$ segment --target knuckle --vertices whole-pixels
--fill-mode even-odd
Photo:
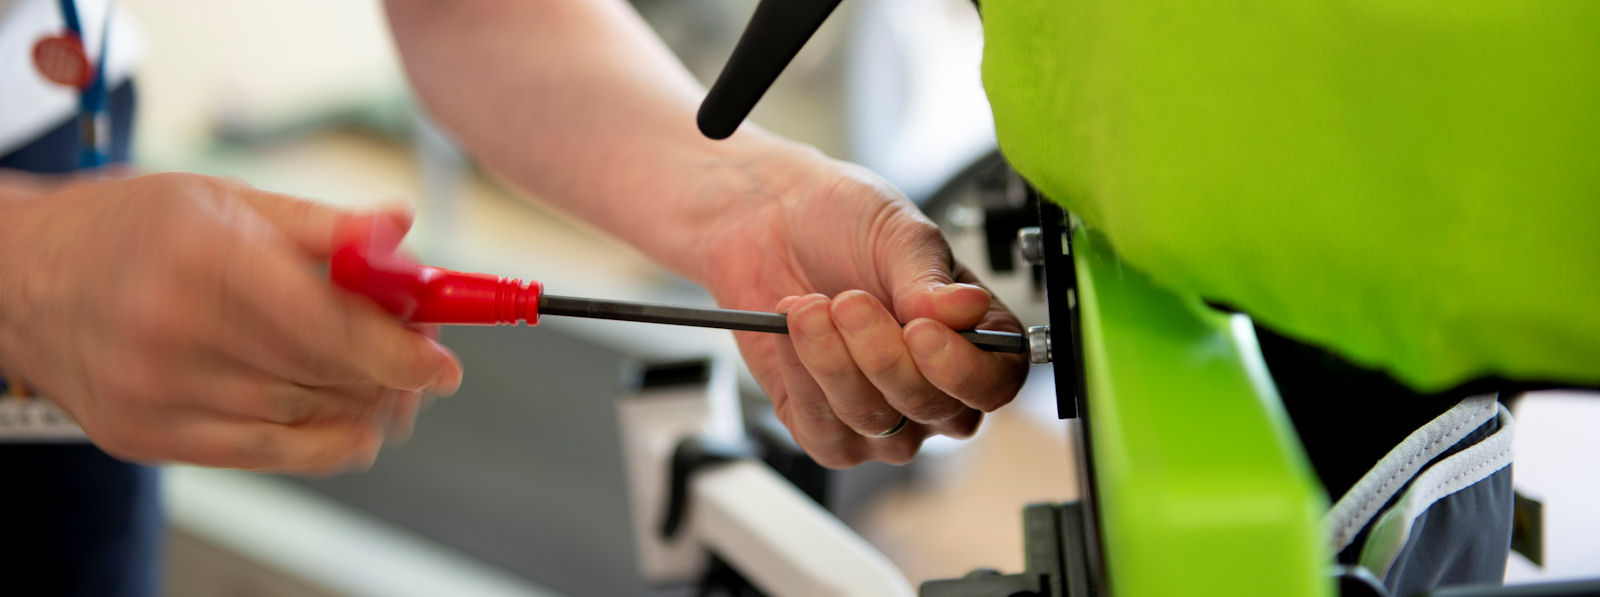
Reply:
[[[896,437],[889,441],[882,442],[878,450],[878,459],[892,465],[903,465],[912,461],[920,450],[921,440],[910,437]]]
[[[930,432],[958,439],[966,439],[972,437],[980,426],[984,415],[981,411],[964,408],[962,414],[937,424],[930,427]]]
[[[218,196],[237,192],[248,187],[237,178],[226,178],[206,175],[178,174],[191,192],[197,195]]]
[[[347,468],[347,464],[356,458],[361,449],[359,442],[353,439],[349,441],[326,446],[296,465],[295,470],[298,474],[310,476],[330,476],[342,472]],[[350,434],[358,438],[361,432],[352,430]]]
[[[858,371],[853,363],[846,358],[837,358],[833,355],[824,354],[813,358],[805,364],[808,371],[816,380],[827,380],[844,378],[854,374]]]
[[[237,185],[220,178],[210,176],[180,173],[163,173],[157,181],[162,187],[163,193],[174,207],[180,207],[190,214],[196,215],[203,211],[219,209],[222,205],[225,197],[237,191]]]
[[[854,429],[866,430],[873,433],[886,429],[896,421],[900,415],[885,405],[881,406],[872,404],[866,400],[847,401],[843,404],[834,405],[833,410],[839,419]]]
[[[866,351],[863,355],[857,358],[856,362],[860,370],[870,378],[875,379],[889,377],[900,371],[901,361],[898,355],[884,351]]]
[[[160,196],[169,197],[182,195],[191,193],[203,187],[205,176],[175,172],[162,172],[144,175],[138,179],[140,184],[158,187],[161,191]]]
[[[991,388],[985,388],[980,390],[967,393],[968,397],[964,402],[969,406],[985,413],[992,413],[1010,402],[1013,394],[1009,392],[998,392]]]
[[[362,381],[360,376],[354,372],[348,361],[349,357],[317,351],[303,350],[294,350],[288,355],[295,379],[303,380],[313,386],[328,386],[348,384]]]
[[[1007,401],[989,396],[978,396],[967,399],[966,404],[969,406],[984,413],[992,413],[1004,406]]]
[[[316,221],[319,212],[325,208],[307,200],[287,196],[273,195],[272,199],[284,212],[286,221],[293,227],[305,227]]]
[[[403,398],[408,395],[416,395],[414,391],[391,388],[377,384],[360,384],[344,392],[346,398],[356,404],[368,406],[382,404]]]
[[[290,387],[274,393],[269,400],[269,410],[267,420],[276,423],[292,426],[302,425],[315,419],[317,415],[321,410],[318,399],[303,388],[295,387]]]
[[[375,341],[363,317],[368,315],[362,310],[364,306],[342,296],[334,302],[333,318],[337,323],[328,330],[323,345],[343,347],[348,351],[337,356],[341,367],[350,370],[353,375],[366,370],[362,365],[368,359],[381,361],[388,352],[395,349],[387,343]]]
[[[324,380],[330,385],[341,385],[361,382],[365,379],[351,362],[343,358],[337,357],[321,357],[307,354],[305,358],[303,364],[308,373],[317,379]]]
[[[951,383],[951,394],[958,397],[966,405],[986,413],[995,411],[1009,403],[1018,392],[1026,374],[1026,365],[1019,359],[1005,359],[1004,361],[985,366],[970,372]]]
[[[432,371],[422,372],[423,368],[413,362],[405,349],[391,348],[373,354],[373,359],[368,364],[367,381],[387,388],[406,389],[418,389],[425,386]]]
[[[980,426],[984,415],[978,411],[967,411],[971,414],[954,418],[947,423],[942,431],[946,435],[957,438],[965,438],[970,437],[974,434]]]
[[[345,461],[355,454],[363,434],[367,431],[368,423],[351,423],[339,433],[336,442],[323,443],[321,447],[306,459],[306,463],[311,467],[337,466]]]
[[[863,463],[864,459],[856,451],[838,452],[818,452],[807,450],[812,455],[812,459],[819,465],[832,470],[842,470],[852,468]]]
[[[447,364],[443,356],[433,349],[430,342],[418,334],[408,331],[402,331],[401,341],[395,342],[396,352],[386,366],[392,371],[391,375],[404,389],[416,389],[421,388],[431,382],[434,375]]]
[[[783,427],[787,430],[792,438],[798,435],[796,428],[792,407],[793,401],[789,400],[776,405],[773,411],[775,416]]]
[[[923,392],[905,401],[901,411],[909,418],[920,423],[929,423],[942,421],[958,415],[962,412],[963,406],[958,402],[943,395],[937,395],[930,392]]]
[[[831,407],[823,400],[790,400],[788,412],[797,423],[802,421],[806,422],[825,421],[837,418]]]
[[[287,368],[284,375],[287,379],[310,386],[319,386],[335,385],[342,381],[333,364],[326,358],[306,350],[289,350],[283,356]]]
[[[274,428],[263,426],[251,426],[232,435],[226,452],[230,460],[229,465],[238,468],[273,470],[290,467],[293,463],[284,462],[287,441]]]
[[[843,441],[830,441],[826,438],[818,438],[805,434],[796,433],[794,438],[810,458],[819,465],[832,470],[839,470],[851,468],[860,464],[865,461],[862,454],[861,441],[857,438],[850,438]]]
[[[209,187],[216,179],[208,175],[170,171],[147,175],[148,179],[155,181],[165,186],[182,188],[195,187]]]

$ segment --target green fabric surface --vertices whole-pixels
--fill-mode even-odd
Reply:
[[[1004,155],[1040,190],[1107,235],[1123,258],[1169,288],[1234,305],[1282,332],[1334,350],[1355,363],[1388,371],[1420,391],[1440,390],[1481,376],[1600,385],[1600,2],[1589,0],[1359,0],[1353,1],[983,0],[986,43],[983,73]]]

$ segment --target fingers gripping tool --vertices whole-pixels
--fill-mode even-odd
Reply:
[[[398,226],[381,218],[355,218],[339,229],[330,264],[330,278],[335,285],[368,298],[390,313],[409,323],[469,325],[538,325],[541,316],[566,316],[787,334],[787,316],[779,313],[693,307],[561,296],[546,294],[542,283],[489,274],[460,272],[420,264],[397,252],[404,233]],[[1028,354],[1035,363],[1048,358],[1048,338],[1031,329],[1029,334],[970,329],[959,333],[982,350],[993,352]]]

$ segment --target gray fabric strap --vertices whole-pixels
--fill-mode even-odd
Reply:
[[[1484,440],[1437,463],[1418,476],[1396,505],[1385,512],[1373,526],[1362,549],[1360,564],[1384,579],[1409,538],[1416,519],[1441,499],[1481,481],[1512,463],[1514,424],[1508,411],[1495,404],[1500,428]]]
[[[1464,400],[1410,435],[1392,450],[1371,470],[1339,499],[1324,518],[1324,527],[1333,544],[1330,553],[1338,553],[1345,549],[1386,503],[1430,462],[1497,414],[1498,406],[1494,396],[1475,396]]]

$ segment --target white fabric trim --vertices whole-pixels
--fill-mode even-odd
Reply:
[[[8,7],[0,3],[0,155],[7,154],[64,122],[77,111],[78,97],[74,90],[47,81],[33,68],[32,47],[42,37],[66,31],[56,0],[13,0]],[[124,7],[116,10],[108,40],[106,80],[108,91],[128,78],[140,60],[142,41],[139,31]],[[91,57],[98,57],[102,32],[109,7],[109,0],[77,0],[78,9],[85,28],[85,46]]]
[[[1493,396],[1475,396],[1464,400],[1410,435],[1392,450],[1339,499],[1324,518],[1324,527],[1332,542],[1332,554],[1342,551],[1390,499],[1427,464],[1495,415],[1499,406]]]
[[[22,399],[10,397],[0,397],[0,443],[55,443],[60,442],[81,443],[87,440],[85,434],[68,414],[51,400],[37,397]]]
[[[1509,412],[1502,406],[1497,409],[1501,427],[1486,439],[1440,462],[1423,473],[1395,506],[1384,513],[1368,536],[1360,556],[1361,565],[1381,578],[1387,576],[1397,557],[1408,541],[1416,519],[1438,501],[1485,479],[1509,465],[1512,461],[1514,424]]]

